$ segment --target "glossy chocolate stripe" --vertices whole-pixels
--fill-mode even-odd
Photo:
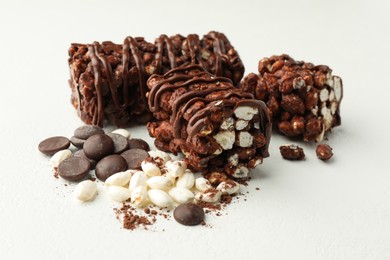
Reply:
[[[117,91],[117,87],[114,83],[112,70],[111,66],[107,61],[106,56],[101,54],[101,47],[99,43],[96,42],[93,44],[96,55],[102,64],[103,64],[105,73],[106,73],[106,78],[108,86],[109,87],[112,98],[117,109],[119,109],[120,108],[118,95]]]
[[[96,103],[97,101],[97,110],[95,106],[94,111],[94,113],[92,121],[92,124],[97,125],[99,125],[102,121],[104,116],[103,113],[103,106],[102,102],[103,102],[102,96],[101,83],[100,64],[98,59],[95,53],[95,49],[94,45],[97,42],[93,42],[95,43],[91,45],[88,45],[88,49],[92,64],[93,71],[94,73],[94,82],[97,98]]]
[[[163,34],[156,40],[157,52],[155,58],[157,61],[157,72],[161,73],[162,69],[162,61],[163,57],[164,45],[166,46],[169,62],[170,60],[170,65],[171,69],[178,67],[176,66],[175,55],[173,51],[174,47],[172,43],[170,38],[167,37],[167,35]]]
[[[199,38],[199,36],[195,34],[191,34],[187,36],[187,45],[190,52],[191,59],[191,63],[196,64],[198,63],[201,67],[206,68],[207,65],[205,63],[202,57],[201,52],[201,46]]]
[[[212,32],[208,34],[208,35],[213,38],[214,42],[213,43],[213,49],[216,56],[215,74],[218,76],[222,76],[222,59],[221,54],[224,54],[225,52],[225,48],[223,43],[219,34],[215,32]]]
[[[205,89],[203,90],[193,90],[186,93],[175,100],[172,106],[172,116],[175,117],[177,112],[178,107],[192,98],[197,97],[202,97],[209,94],[213,92],[232,89],[235,88],[230,85],[224,85],[218,87]],[[209,83],[206,81],[202,81],[202,83]]]
[[[172,76],[167,79],[159,81],[153,85],[149,95],[148,105],[151,112],[157,112],[160,110],[159,103],[161,96],[165,91],[176,89],[197,83],[206,83],[225,82],[232,83],[229,79],[221,77],[215,77],[210,79],[206,79],[200,76],[208,75],[204,73],[201,73],[193,75],[184,74],[186,75],[180,74]],[[175,85],[174,83],[180,81],[184,81],[183,83]],[[165,87],[164,85],[168,83]],[[166,75],[162,76],[165,77]],[[230,87],[233,88],[233,86]]]
[[[136,65],[138,72],[139,81],[140,93],[141,95],[140,100],[142,101],[141,105],[145,106],[146,102],[146,95],[147,89],[145,77],[145,72],[144,63],[139,53],[138,46],[135,40],[131,37],[127,37],[126,40],[130,41],[129,42],[130,49]]]

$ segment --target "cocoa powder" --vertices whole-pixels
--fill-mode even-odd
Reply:
[[[122,227],[126,229],[133,230],[137,228],[142,227],[145,229],[148,229],[148,227],[156,222],[156,218],[149,213],[148,214],[146,209],[143,211],[147,214],[144,216],[139,215],[139,211],[135,208],[129,205],[130,204],[123,203],[121,207],[119,208],[114,208],[114,211],[116,215],[116,218],[122,222]]]

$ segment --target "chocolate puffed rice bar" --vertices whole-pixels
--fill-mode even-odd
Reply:
[[[213,31],[205,35],[201,40],[197,34],[191,34],[185,37],[178,34],[170,37],[162,35],[156,39],[154,43],[149,43],[141,37],[127,37],[122,44],[116,44],[108,41],[100,43],[96,42],[89,44],[72,44],[69,50],[69,56],[70,78],[69,82],[72,92],[71,101],[82,121],[88,124],[103,126],[105,119],[118,126],[122,126],[138,121],[143,123],[151,119],[147,107],[147,100],[145,95],[147,90],[146,81],[153,73],[162,74],[171,69],[187,63],[198,64],[213,74],[230,78],[235,84],[239,84],[244,72],[244,67],[237,53],[223,33]]]
[[[254,99],[252,94],[243,92],[238,88],[234,87],[231,80],[227,78],[215,76],[207,72],[200,65],[188,65],[168,71],[165,75],[154,75],[150,77],[147,83],[150,90],[148,94],[149,108],[156,120],[147,124],[148,131],[151,136],[156,138],[155,143],[156,147],[162,150],[174,153],[183,152],[188,166],[194,170],[203,172],[208,179],[214,184],[224,180],[229,177],[234,178],[243,178],[247,177],[249,170],[262,163],[263,158],[269,157],[268,148],[271,132],[271,125],[269,116],[264,102]]]
[[[287,136],[304,138],[302,140],[320,142],[324,139],[324,134],[332,129],[332,128],[341,124],[340,111],[340,105],[343,95],[342,81],[340,77],[332,75],[332,71],[328,66],[322,65],[315,65],[301,61],[296,61],[287,55],[280,55],[260,60],[258,68],[259,74],[252,73],[245,77],[241,83],[240,87],[245,92],[254,94],[255,98],[264,101],[267,105],[272,122],[281,133]]]

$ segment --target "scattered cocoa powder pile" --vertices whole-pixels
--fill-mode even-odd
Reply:
[[[116,218],[122,222],[123,226],[123,228],[131,230],[133,230],[142,226],[145,230],[149,229],[147,227],[154,224],[156,221],[156,219],[154,215],[149,209],[149,211],[145,209],[146,216],[142,216],[138,214],[139,212],[138,210],[128,204],[124,203],[123,202],[122,207],[118,208],[114,208],[114,211],[116,215]]]

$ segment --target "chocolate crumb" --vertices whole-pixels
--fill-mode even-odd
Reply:
[[[258,187],[255,188],[257,191],[261,189]]]

